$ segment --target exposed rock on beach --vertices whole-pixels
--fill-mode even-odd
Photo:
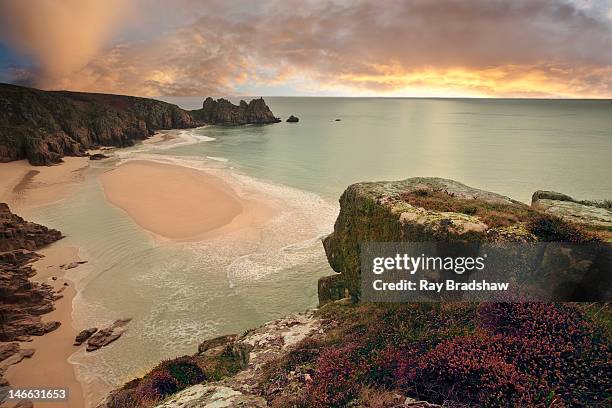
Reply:
[[[60,325],[60,321],[44,321],[41,316],[54,310],[54,301],[61,297],[54,291],[53,287],[45,283],[34,282],[29,279],[36,273],[30,264],[41,257],[34,251],[62,238],[62,234],[58,231],[27,221],[11,212],[8,206],[4,202],[0,205],[0,342],[28,341],[31,336],[41,336],[57,329]],[[0,343],[0,378],[7,366],[32,356],[33,352],[19,349],[17,343]],[[8,357],[13,359],[7,362]]]

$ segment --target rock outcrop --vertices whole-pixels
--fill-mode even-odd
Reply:
[[[577,200],[564,194],[550,191],[536,191],[532,197],[532,207],[541,211],[580,225],[591,230],[604,232],[608,239],[612,241],[612,201],[582,200]]]
[[[238,407],[268,407],[267,400],[258,393],[257,386],[265,364],[286,354],[293,345],[319,330],[321,326],[321,320],[309,312],[301,314],[292,315],[270,322],[242,336],[220,338],[214,342],[226,340],[230,341],[234,348],[245,350],[248,358],[243,359],[244,363],[243,370],[236,375],[217,382],[197,385],[186,389],[173,396],[156,408],[199,407],[213,407],[217,406]],[[198,348],[203,349],[205,344],[210,346],[210,341],[204,343]],[[223,345],[217,345],[216,349],[222,349]],[[204,352],[210,353],[215,347]]]
[[[59,296],[50,285],[29,281],[35,272],[30,263],[40,258],[34,251],[62,238],[62,234],[58,231],[27,221],[11,212],[8,206],[4,203],[0,203],[0,342],[27,341],[30,337],[43,335],[56,329],[60,326],[60,322],[56,321],[44,322],[41,316],[53,310],[55,301]],[[0,381],[4,369],[8,365],[13,364],[33,354],[28,350],[20,350],[9,344],[15,344],[8,342],[9,346],[0,346]]]
[[[470,187],[452,180],[437,178],[412,178],[400,181],[361,183],[350,185],[340,198],[340,213],[335,223],[334,232],[324,239],[323,243],[330,265],[339,274],[321,278],[318,289],[320,302],[323,303],[349,296],[356,300],[360,299],[360,244],[367,242],[521,242],[556,241],[580,242],[599,239],[571,223],[539,210],[547,201],[539,194],[534,208],[504,196]],[[568,213],[563,218],[570,218]]]
[[[81,156],[88,149],[100,146],[116,146],[121,147],[133,145],[135,141],[145,139],[158,129],[185,128],[201,125],[189,113],[175,105],[151,99],[127,96],[60,91],[46,91],[6,84],[0,84],[0,162],[27,159],[34,165],[47,165],[60,162],[63,156]]]
[[[291,116],[285,121],[291,123],[295,123],[299,122],[299,118],[293,115],[289,115]]]
[[[33,251],[58,240],[62,238],[61,232],[51,229],[41,225],[26,221],[18,215],[12,213],[6,203],[0,203],[0,252],[4,252],[19,249],[23,249]]]
[[[251,100],[248,104],[242,99],[238,105],[233,104],[228,100],[223,98],[215,100],[209,96],[203,103],[202,109],[191,111],[192,116],[197,120],[207,124],[222,125],[268,124],[275,123],[282,121],[279,118],[275,117],[262,98]]]
[[[99,330],[96,328],[87,328],[89,329],[85,329],[78,333],[76,337],[73,345],[78,346],[79,346],[87,340],[95,333]]]
[[[109,327],[99,330],[89,337],[87,344],[86,351],[91,352],[97,350],[102,347],[106,346],[120,338],[126,329],[126,326],[132,319],[118,319]],[[85,337],[86,333],[81,332],[79,335],[84,334],[80,337]],[[79,337],[78,335],[75,343],[78,341]]]

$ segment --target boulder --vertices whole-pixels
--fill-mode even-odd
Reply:
[[[91,328],[85,329],[80,332],[79,332],[75,338],[74,345],[77,346],[81,345],[84,342],[90,338],[93,334],[97,332],[98,329],[94,327],[95,328]]]
[[[299,122],[299,118],[293,115],[289,115],[291,116],[286,120],[286,122],[295,123]]]
[[[201,343],[198,347],[198,354],[203,354],[208,351],[220,347],[224,347],[234,342],[239,337],[236,335],[226,335],[213,338],[205,341]]]
[[[110,326],[106,328],[100,330],[96,333],[91,336],[87,342],[86,352],[91,352],[108,345],[113,342],[120,338],[125,331],[125,327],[132,319],[118,319]]]
[[[96,160],[101,160],[111,157],[101,153],[97,153],[89,155],[89,160],[98,161]]]

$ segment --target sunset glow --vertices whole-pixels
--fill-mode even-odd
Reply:
[[[185,0],[171,3],[151,0],[78,1],[74,0],[26,2],[7,0],[0,3],[0,81],[53,89],[63,89],[159,96],[279,94],[292,95],[524,97],[605,98],[612,97],[612,3],[608,1],[549,0],[443,1],[388,1],[385,7],[375,7],[375,2],[314,1],[308,2],[276,1],[257,2],[250,7],[238,2],[209,1],[199,2]]]

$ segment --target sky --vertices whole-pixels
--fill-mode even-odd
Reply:
[[[59,89],[152,96],[238,96],[242,95],[440,97],[612,98],[612,0],[260,0],[256,1],[212,0],[0,0],[0,81],[48,89]]]

